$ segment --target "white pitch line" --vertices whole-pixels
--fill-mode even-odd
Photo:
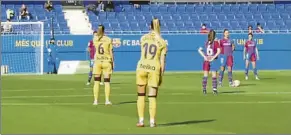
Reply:
[[[0,97],[3,99],[13,99],[30,98],[64,98],[81,97],[86,97],[93,96],[90,94],[86,94],[88,95],[60,95],[44,96],[10,96]],[[221,93],[221,95],[255,95],[272,94],[281,94],[285,95],[287,94],[291,94],[291,92],[255,92],[251,93]],[[160,93],[160,95],[166,95],[185,96],[189,96],[198,95],[200,94],[188,93]],[[124,94],[113,94],[110,96],[134,96],[137,94],[126,93]],[[213,94],[209,94],[207,95],[211,95]],[[103,96],[102,94],[101,96]]]
[[[169,105],[176,104],[207,104],[211,105],[216,104],[291,104],[291,101],[254,101],[246,102],[228,101],[225,101],[221,102],[158,102],[158,104],[165,104]],[[83,105],[93,105],[90,103],[3,103],[0,105],[5,106],[66,106]],[[115,103],[117,104],[112,104],[115,105],[120,105],[120,103]],[[132,104],[136,104],[134,103],[129,103]],[[105,104],[101,104],[99,105],[103,105]]]

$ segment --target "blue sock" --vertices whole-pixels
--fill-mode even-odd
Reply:
[[[258,75],[257,71],[258,73],[257,68],[254,68],[253,71],[254,71],[254,75],[257,76]]]
[[[229,83],[232,83],[233,82],[232,77],[232,71],[228,71],[228,75]]]
[[[92,76],[92,74],[93,76],[92,71],[89,72],[88,82],[91,82]]]
[[[219,82],[222,82],[223,80],[224,75],[224,71],[220,71],[219,74]]]
[[[205,91],[207,86],[207,79],[209,78],[204,76],[203,79],[202,83],[203,87],[203,91]]]
[[[248,73],[249,69],[247,67],[245,70],[245,75],[248,76]]]

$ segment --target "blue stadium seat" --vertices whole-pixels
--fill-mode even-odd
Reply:
[[[111,23],[110,24],[111,28],[114,29],[119,27],[119,23],[117,22],[113,22]]]
[[[223,13],[229,13],[231,11],[231,7],[227,5],[222,6],[222,9],[221,9]]]
[[[215,21],[211,22],[211,28],[215,29],[216,28],[220,27],[220,22],[218,21]]]
[[[182,21],[177,21],[176,23],[176,27],[178,27],[179,28],[184,27],[184,22]]]
[[[238,12],[239,12],[240,8],[238,5],[233,5],[229,8],[231,8],[231,12],[235,13]]]
[[[135,16],[130,14],[126,16],[127,21],[134,21],[135,20]]]
[[[168,7],[165,5],[160,5],[159,10],[159,12],[164,13],[166,13],[168,11]]]
[[[195,12],[200,13],[204,12],[204,6],[199,6],[201,5],[195,7]]]
[[[285,10],[284,4],[276,4],[276,10],[280,12],[284,12]]]
[[[227,20],[236,20],[235,15],[233,14],[227,14],[226,16]]]
[[[157,5],[153,5],[150,7],[150,11],[153,13],[159,12],[159,7]]]
[[[264,20],[272,19],[271,18],[271,14],[267,13],[263,13],[262,16]]]
[[[162,14],[158,13],[154,15],[154,17],[159,19],[160,20],[164,19],[162,18]]]
[[[222,6],[220,5],[214,5],[213,10],[214,13],[221,13],[222,11]]]
[[[168,20],[172,20],[172,15],[168,13],[163,15],[163,20],[168,21]]]
[[[100,12],[98,15],[98,20],[106,20],[106,13]]]
[[[226,14],[219,14],[218,16],[218,20],[223,21],[227,19],[225,15]]]
[[[169,29],[168,27],[169,31],[178,31],[178,28],[174,27],[170,27]]]
[[[172,13],[176,13],[177,9],[176,10],[176,6],[169,6],[168,8],[168,12]]]
[[[244,15],[246,20],[252,20],[253,19],[253,15],[249,13],[248,13]]]
[[[239,21],[230,21],[230,25],[232,28],[239,27],[240,26],[238,22]]]
[[[126,29],[126,30],[130,30],[129,23],[127,22],[121,22],[119,25],[120,27]]]
[[[265,9],[269,12],[276,12],[276,8],[275,5],[271,4],[267,4],[267,9]],[[259,10],[261,11],[260,8]],[[263,10],[262,12],[264,12]]]
[[[287,13],[281,13],[280,16],[282,19],[286,20],[290,18],[289,14]]]
[[[136,20],[144,20],[145,19],[143,15],[141,14],[136,14],[135,17]]]
[[[144,12],[150,12],[150,6],[148,5],[141,5],[141,11]]]
[[[208,15],[209,20],[214,21],[218,20],[217,16],[215,15],[217,14],[212,14],[214,13]]]
[[[185,27],[178,27],[178,30],[181,31],[188,31],[189,29]]]
[[[287,12],[291,12],[291,4],[286,4],[285,7],[285,9]]]
[[[121,22],[122,22],[126,21],[126,17],[121,15],[119,15],[117,14],[116,18]]]
[[[193,22],[191,21],[186,21],[184,24],[185,27],[193,27]]]
[[[204,7],[204,12],[210,13],[213,12],[213,7],[209,5]]]
[[[253,18],[256,19],[262,19],[262,15],[259,13],[255,13],[254,15],[253,13]]]
[[[169,29],[170,28],[175,27],[175,22],[173,21],[168,21],[166,25]]]
[[[107,19],[110,20],[116,19],[116,17],[115,12],[107,12]]]
[[[259,5],[255,4],[250,4],[249,7],[249,11],[253,13],[256,13],[258,11],[258,7],[257,6]]]
[[[195,13],[193,13],[190,15],[190,19],[194,21],[198,21],[199,20],[199,16]]]
[[[194,6],[190,5],[187,5],[185,8],[185,10],[187,13],[191,13],[195,11]]]
[[[190,20],[190,18],[189,14],[182,14],[181,17],[182,20],[185,21]]]
[[[202,23],[201,21],[194,21],[193,24],[194,27],[201,27]],[[209,22],[208,25],[207,22],[203,22],[203,23],[209,26]]]
[[[229,22],[227,21],[222,21],[221,23],[221,27],[225,28],[229,28],[230,26]]]
[[[276,26],[285,26],[285,24],[283,20],[276,20],[275,22]]]
[[[150,21],[149,22],[153,19],[153,15],[152,14],[148,14],[144,16],[146,21]]]
[[[173,20],[181,20],[181,15],[179,14],[173,14],[172,16]]]
[[[177,6],[177,10],[176,8],[177,12],[182,13],[184,13],[186,8],[185,6]],[[193,12],[194,8],[193,9],[191,12]]]
[[[131,5],[123,5],[123,8],[125,12],[133,12],[133,6]]]
[[[209,20],[208,15],[206,14],[199,14],[199,18],[201,21],[205,21]]]
[[[272,19],[276,20],[280,19],[280,14],[278,13],[272,13],[271,16]]]
[[[247,13],[249,12],[249,7],[243,4],[241,4],[240,7],[240,12]]]
[[[144,22],[139,22],[139,25],[138,23],[139,27],[148,27],[147,23],[143,21]]]
[[[239,21],[239,26],[244,28],[248,27],[248,25],[247,21]],[[253,27],[254,27],[254,26],[253,25]]]
[[[108,22],[104,22],[102,23],[106,29],[111,28],[110,23]],[[97,24],[97,26],[98,26],[98,25]]]
[[[285,23],[288,28],[291,28],[291,20],[286,20]]]

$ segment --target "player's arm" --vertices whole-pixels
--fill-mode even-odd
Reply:
[[[221,52],[221,48],[218,42],[215,42],[214,45],[216,46],[217,50],[216,54],[212,57],[210,61],[212,61],[216,58],[218,57],[218,56]]]
[[[165,47],[162,52],[161,55],[160,61],[161,65],[161,69],[163,75],[165,71],[166,59],[167,51],[167,47]]]
[[[199,47],[198,51],[200,55],[205,59],[203,60],[207,60],[207,59],[203,51],[203,48],[201,47]]]
[[[257,46],[256,48],[256,52],[257,60],[259,60],[259,52]]]
[[[91,44],[91,42],[88,42],[87,49],[88,52],[92,51],[90,50]]]
[[[245,61],[246,57],[246,52],[247,44],[246,42],[244,47],[243,54],[243,58]]]
[[[109,50],[110,48],[110,54],[112,63],[112,67],[114,70],[114,57],[113,46],[112,39],[110,42],[110,46]]]
[[[236,50],[235,49],[235,45],[233,41],[232,43],[232,51]]]

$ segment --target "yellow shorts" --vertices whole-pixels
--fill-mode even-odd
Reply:
[[[106,74],[112,74],[112,63],[110,62],[95,62],[93,68],[93,74],[97,75]]]
[[[160,73],[152,72],[148,72],[140,70],[137,70],[136,75],[136,84],[139,85],[146,85],[150,87],[159,87],[161,83],[162,78],[161,77]]]

